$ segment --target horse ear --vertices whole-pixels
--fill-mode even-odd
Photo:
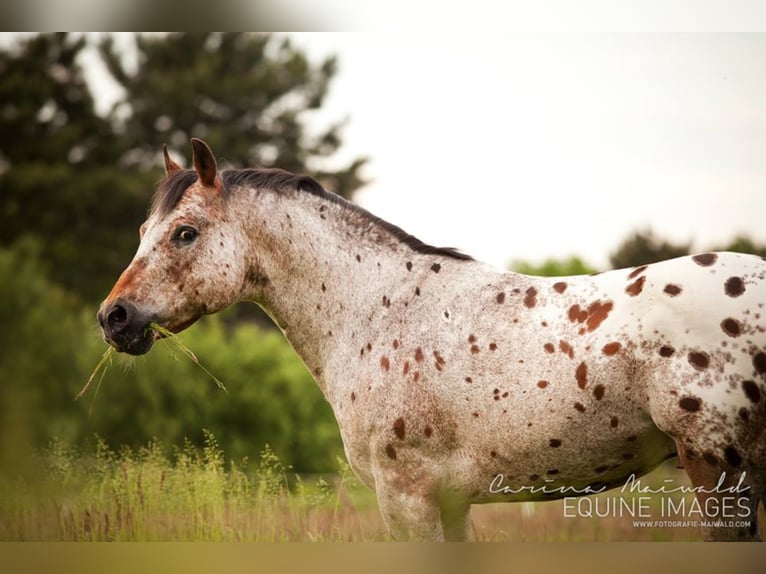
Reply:
[[[164,158],[165,172],[168,177],[174,173],[181,170],[181,166],[176,163],[171,159],[166,145],[163,145],[163,154]]]
[[[206,186],[215,186],[217,175],[217,167],[215,158],[209,146],[203,141],[197,138],[192,138],[191,141],[193,149],[193,162],[194,168],[198,175],[201,182]]]

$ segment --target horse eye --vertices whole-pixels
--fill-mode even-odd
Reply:
[[[185,226],[179,226],[175,231],[173,236],[173,240],[179,243],[184,244],[190,244],[196,239],[198,235],[198,231],[192,227],[183,225]]]

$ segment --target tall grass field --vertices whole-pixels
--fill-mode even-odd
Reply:
[[[337,473],[319,476],[300,476],[291,472],[267,446],[256,464],[226,462],[214,436],[207,432],[203,449],[190,445],[169,450],[155,442],[138,449],[111,450],[100,440],[87,452],[78,452],[57,441],[16,474],[7,468],[0,477],[0,540],[5,541],[339,541],[389,541],[372,492],[357,481],[344,460],[338,459]],[[698,528],[668,524],[655,527],[635,524],[633,516],[613,516],[607,505],[638,494],[610,492],[589,498],[589,504],[578,511],[573,502],[515,503],[476,505],[472,511],[474,538],[478,541],[700,541]],[[689,484],[672,464],[667,464],[642,480],[655,486],[669,479],[675,484]],[[594,516],[595,500],[602,499],[601,517]],[[691,494],[674,494],[675,501],[691,501]],[[659,514],[661,499],[655,496],[653,514]]]

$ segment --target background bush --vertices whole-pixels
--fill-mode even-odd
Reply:
[[[208,369],[227,385],[226,395],[197,365],[161,340],[149,354],[137,358],[118,356],[106,374],[97,394],[95,383],[81,401],[73,401],[106,348],[100,336],[93,307],[81,305],[78,300],[48,280],[40,258],[40,245],[28,240],[10,249],[0,249],[0,320],[4,328],[0,331],[2,387],[2,432],[6,462],[22,445],[43,446],[55,437],[69,444],[80,444],[98,434],[114,449],[121,445],[139,446],[156,437],[165,444],[182,444],[184,438],[202,446],[205,428],[215,434],[228,460],[255,459],[266,443],[296,472],[325,472],[337,470],[336,456],[343,451],[331,407],[294,351],[278,331],[247,324],[226,327],[221,316],[205,317],[180,337]]]

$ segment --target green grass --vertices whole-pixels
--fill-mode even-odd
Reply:
[[[208,433],[202,450],[187,444],[168,453],[156,442],[137,450],[123,449],[115,453],[99,440],[93,453],[79,453],[60,443],[55,443],[37,462],[37,479],[0,476],[0,540],[73,541],[157,541],[161,540],[210,541],[374,540],[383,538],[382,526],[363,525],[366,514],[377,515],[373,496],[351,476],[348,468],[344,463],[335,476],[303,478],[293,475],[267,447],[262,451],[257,469],[251,473],[246,472],[247,461],[226,465],[214,437]]]
[[[99,440],[90,452],[80,452],[56,442],[21,474],[14,475],[8,468],[0,473],[0,541],[374,541],[388,540],[373,494],[356,480],[345,461],[338,460],[338,471],[335,475],[302,477],[291,472],[267,446],[261,453],[257,465],[226,463],[214,437],[207,432],[204,448],[198,449],[190,444],[168,450],[156,442],[136,450],[124,448],[115,453]],[[630,518],[565,518],[561,500],[542,503],[515,503],[474,506],[471,514],[476,541],[560,541],[701,540],[695,528],[634,528]],[[656,485],[666,476],[684,482],[672,466],[666,465],[652,475]],[[599,496],[616,496],[614,491]]]

